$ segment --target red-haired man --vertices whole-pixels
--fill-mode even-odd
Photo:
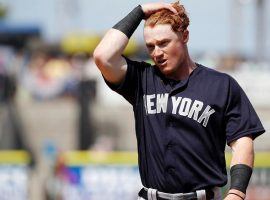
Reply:
[[[155,200],[160,199],[212,199],[221,200],[220,187],[224,186],[227,182],[226,166],[224,152],[226,143],[233,149],[230,174],[230,188],[226,196],[225,200],[240,200],[245,198],[246,189],[251,175],[254,160],[253,139],[265,131],[256,113],[242,89],[233,78],[226,74],[215,71],[195,62],[190,58],[187,45],[189,38],[188,26],[189,22],[184,6],[178,3],[171,4],[165,3],[149,3],[137,7],[111,29],[106,34],[95,50],[94,57],[96,63],[109,87],[124,97],[133,107],[136,125],[136,132],[138,148],[140,176],[144,187],[139,193],[139,199]],[[145,19],[144,36],[146,45],[150,56],[154,62],[153,66],[147,63],[130,60],[122,55],[130,37],[143,18]]]

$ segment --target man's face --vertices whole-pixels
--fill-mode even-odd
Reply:
[[[171,25],[167,24],[160,24],[153,27],[147,26],[144,29],[144,37],[149,54],[152,59],[161,72],[166,76],[170,77],[171,75],[173,78],[173,74],[176,73],[179,68],[187,55],[187,51],[186,44],[188,40],[188,32],[184,37],[184,34],[175,32],[171,29]]]

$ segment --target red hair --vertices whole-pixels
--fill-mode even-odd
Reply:
[[[147,26],[154,27],[155,25],[162,24],[170,24],[174,32],[182,32],[186,30],[189,25],[189,18],[183,5],[180,4],[178,0],[177,2],[176,2],[172,4],[175,9],[176,9],[178,14],[174,14],[174,13],[167,9],[163,9],[153,14],[148,18],[147,18],[145,22],[145,26]]]

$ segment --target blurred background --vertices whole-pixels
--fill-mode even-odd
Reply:
[[[0,0],[0,200],[11,199],[15,200],[24,199],[38,200],[49,199],[124,199],[136,199],[137,191],[141,187],[137,167],[136,142],[132,108],[123,98],[108,89],[92,59],[92,52],[106,31],[135,7],[149,1],[99,0]],[[256,168],[251,181],[247,200],[270,200],[270,138],[269,134],[270,122],[270,0],[206,0],[202,1],[182,0],[190,16],[190,32],[189,51],[195,61],[211,68],[228,73],[236,79],[245,91],[253,104],[266,130],[265,134],[255,140],[255,149],[258,154],[255,164]],[[143,23],[141,23],[125,51],[125,55],[136,60],[149,60],[143,40]],[[120,184],[123,190],[118,190]],[[229,152],[226,159],[230,159]]]

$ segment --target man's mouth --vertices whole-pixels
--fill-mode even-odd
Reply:
[[[166,64],[167,62],[167,60],[165,59],[161,59],[156,61],[157,65],[162,66]]]

